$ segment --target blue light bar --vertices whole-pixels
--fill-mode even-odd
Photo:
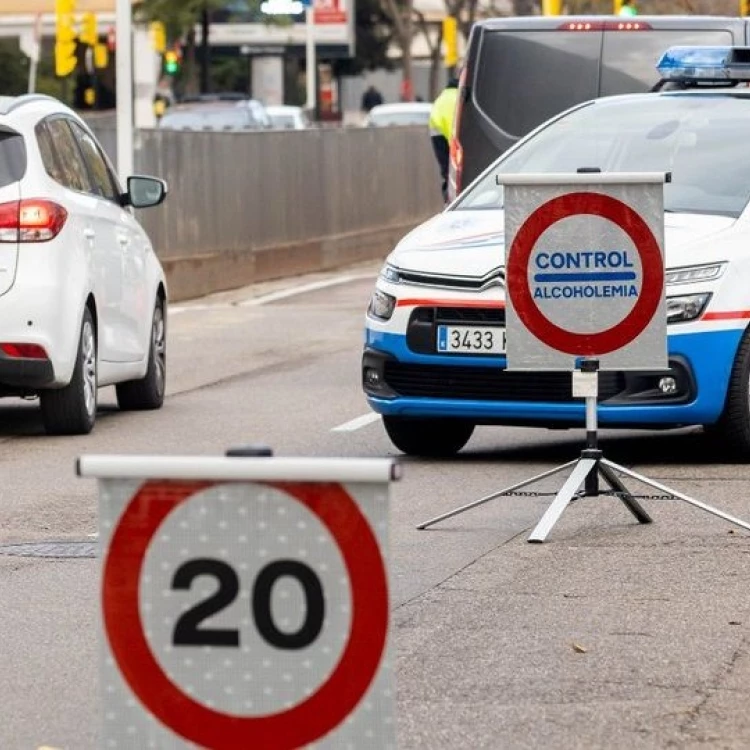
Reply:
[[[717,81],[721,82],[736,81],[750,81],[750,47],[704,46],[681,46],[669,48],[662,56],[656,66],[663,80],[696,81]]]

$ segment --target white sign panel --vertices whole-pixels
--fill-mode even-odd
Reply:
[[[388,638],[389,610],[386,562],[390,461],[380,460],[353,472],[345,460],[320,459],[324,471],[307,460],[301,467],[287,461],[291,480],[279,479],[278,459],[205,459],[203,472],[200,459],[150,459],[139,472],[137,458],[82,457],[79,473],[100,478],[100,534],[102,557],[102,663],[103,747],[174,748],[362,748],[395,748],[394,703]]]
[[[598,358],[602,370],[659,369],[667,367],[664,271],[663,186],[666,174],[594,174],[532,175],[498,175],[497,180],[505,186],[507,369],[530,370],[574,370],[582,358]]]

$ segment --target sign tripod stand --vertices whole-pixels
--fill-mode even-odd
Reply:
[[[553,501],[527,539],[528,543],[543,543],[546,538],[569,504],[579,497],[596,497],[601,494],[599,481],[600,477],[609,485],[611,491],[625,506],[641,524],[651,523],[652,519],[618,477],[616,471],[663,493],[721,518],[746,530],[750,530],[750,524],[607,459],[598,445],[597,403],[599,362],[595,359],[583,359],[580,363],[580,371],[572,376],[579,381],[574,388],[574,395],[585,395],[586,425],[586,447],[582,450],[579,458],[491,494],[427,521],[416,527],[421,530],[497,498],[512,495],[518,490],[573,467],[572,471]],[[583,493],[578,492],[583,484]]]
[[[667,326],[663,250],[663,185],[671,180],[669,173],[602,173],[598,167],[582,167],[574,174],[538,174],[496,175],[496,183],[504,186],[506,266],[506,324],[508,331],[507,368],[531,371],[568,369],[572,365],[572,398],[585,398],[586,445],[579,458],[427,521],[416,528],[424,529],[438,522],[572,468],[571,473],[528,538],[528,542],[543,542],[566,508],[575,498],[614,494],[642,525],[653,521],[617,475],[623,475],[750,531],[750,524],[696,500],[605,458],[598,444],[598,370],[664,370],[667,365]],[[580,331],[580,321],[595,323]],[[600,478],[610,489],[600,493]]]

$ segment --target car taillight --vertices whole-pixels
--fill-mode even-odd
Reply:
[[[47,359],[47,354],[43,347],[35,344],[11,343],[1,343],[0,350],[9,357],[14,358]]]
[[[607,21],[572,21],[566,22],[558,26],[558,30],[567,31],[644,31],[653,29],[648,23],[640,21],[633,21],[609,20]]]
[[[449,197],[451,200],[457,196],[461,189],[463,160],[463,151],[461,143],[458,137],[464,101],[467,70],[465,66],[461,72],[458,85],[458,94],[451,139],[449,145]]]
[[[0,204],[0,242],[43,242],[53,239],[60,231],[64,225],[67,218],[67,211],[57,203],[42,199],[27,199]]]

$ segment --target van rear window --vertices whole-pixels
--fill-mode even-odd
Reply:
[[[602,40],[602,32],[564,33],[555,30],[543,31],[498,31],[487,32],[483,37],[475,86],[475,99],[477,106],[493,123],[507,134],[516,138],[524,135],[535,127],[573,104],[596,97],[598,89],[598,61]]]
[[[4,187],[19,181],[23,176],[26,170],[26,152],[23,137],[17,133],[0,130],[0,187]]]
[[[602,58],[601,95],[612,95],[647,91],[660,80],[655,65],[660,57],[669,47],[677,45],[721,45],[744,44],[744,40],[734,41],[731,31],[725,30],[650,30],[642,32],[605,32]]]

